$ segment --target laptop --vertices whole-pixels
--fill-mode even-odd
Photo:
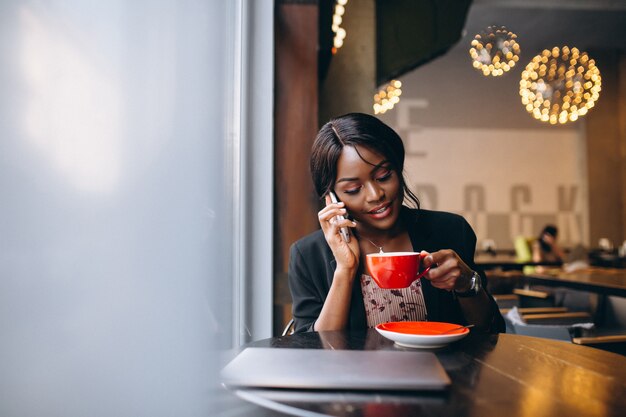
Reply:
[[[235,388],[271,388],[319,390],[399,390],[422,391],[444,390],[452,383],[436,356],[431,352],[421,352],[382,350],[371,351],[279,348],[261,348],[251,347],[244,350],[222,369],[221,374],[222,382],[225,386]]]

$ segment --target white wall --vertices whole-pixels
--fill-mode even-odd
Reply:
[[[454,129],[434,128],[414,129],[397,124],[405,133],[404,139],[407,150],[406,171],[411,188],[418,194],[423,208],[456,212],[465,216],[476,232],[479,243],[485,239],[494,240],[499,248],[510,248],[516,236],[534,236],[548,223],[555,224],[559,229],[559,240],[565,247],[586,241],[585,166],[579,162],[582,147],[576,131],[566,130],[551,131],[524,129]]]
[[[214,349],[231,346],[240,330],[233,324],[240,288],[232,284],[242,260],[234,259],[234,251],[246,230],[233,231],[244,210],[239,199],[247,184],[236,171],[250,157],[238,153],[248,139],[237,130],[251,114],[236,115],[238,110],[249,105],[233,69],[256,63],[238,61],[238,45],[243,2],[154,0],[136,1],[0,1],[0,334],[0,416],[109,416],[210,415],[209,393],[215,372]],[[271,144],[271,129],[263,115],[256,122],[255,141]],[[271,206],[264,202],[247,222],[271,219]],[[264,228],[254,234],[260,245],[272,249]],[[271,326],[271,303],[256,317]],[[271,90],[271,65],[262,72],[264,88]],[[261,276],[265,272],[271,289],[271,264],[260,265]],[[272,163],[265,153],[256,156],[263,168]],[[271,205],[271,180],[256,191],[269,193]],[[271,27],[261,39],[271,42]],[[255,197],[243,203],[255,204]]]

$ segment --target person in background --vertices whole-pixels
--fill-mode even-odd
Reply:
[[[549,224],[544,227],[538,238],[533,241],[532,246],[533,262],[562,263],[558,268],[567,272],[584,269],[589,267],[586,248],[579,244],[574,246],[567,256],[558,243],[558,230],[556,226]],[[546,292],[551,294],[554,300],[554,307],[565,307],[573,311],[584,311],[591,312],[597,302],[592,300],[594,298],[589,292],[560,287],[535,285],[533,289]],[[545,273],[554,268],[549,266],[537,265],[532,272]]]
[[[476,246],[476,235],[463,217],[455,214],[421,209],[417,198],[408,187],[403,175],[405,153],[402,140],[395,131],[375,117],[360,113],[351,113],[331,120],[321,128],[313,144],[310,162],[311,174],[318,194],[326,203],[317,215],[321,229],[295,242],[290,249],[288,280],[293,302],[293,314],[296,332],[350,329],[361,330],[391,321],[441,321],[462,324],[474,324],[476,331],[497,333],[505,331],[504,321],[493,298],[487,291],[485,273],[477,273],[473,258]],[[379,252],[426,251],[424,267],[432,266],[423,278],[415,281],[407,288],[389,290],[378,288],[364,266],[366,254]],[[342,236],[341,228],[348,228],[348,236]],[[330,195],[334,192],[338,199],[334,203]]]
[[[532,257],[533,262],[546,262],[555,263],[564,262],[565,258],[564,252],[558,244],[557,242],[558,230],[556,226],[552,225],[546,225],[538,237],[533,243],[532,252],[533,256]]]

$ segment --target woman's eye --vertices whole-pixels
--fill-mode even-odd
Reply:
[[[344,193],[349,194],[355,194],[359,192],[360,188],[361,187],[358,187],[356,188],[344,190]]]
[[[377,181],[383,182],[391,178],[392,175],[392,171],[385,171],[385,172],[378,176],[376,178]]]

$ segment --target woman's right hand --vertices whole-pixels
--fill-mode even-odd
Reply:
[[[346,216],[345,204],[341,202],[333,203],[328,195],[325,198],[326,205],[317,215],[326,240],[330,247],[337,264],[333,276],[333,280],[319,315],[314,324],[314,331],[346,329],[348,323],[351,297],[360,255],[359,243],[352,232],[348,232],[350,236],[349,242],[345,241],[340,232],[340,227],[352,228],[356,227],[356,223],[346,219],[338,220],[337,216]]]
[[[325,198],[326,205],[318,214],[319,221],[326,240],[330,247],[337,263],[337,269],[342,268],[354,271],[358,268],[360,252],[358,241],[355,237],[354,233],[350,232],[350,242],[345,242],[340,233],[340,228],[345,227],[352,228],[356,227],[356,223],[348,219],[338,220],[336,216],[346,216],[347,212],[343,202],[333,203],[328,195]]]

